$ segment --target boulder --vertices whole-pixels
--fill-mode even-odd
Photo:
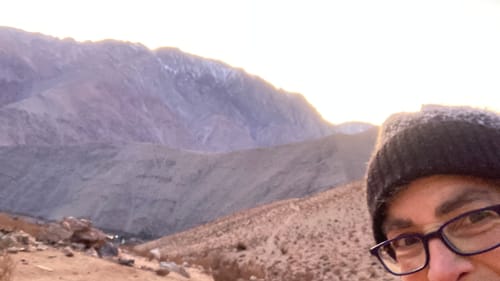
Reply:
[[[83,218],[78,219],[74,217],[70,216],[68,217],[64,217],[62,221],[60,223],[64,228],[71,232],[83,232],[87,231],[91,229],[92,225],[91,221]]]
[[[164,268],[170,271],[171,272],[175,272],[182,276],[186,278],[190,278],[190,274],[186,271],[184,267],[180,266],[173,262],[160,262],[160,268]]]
[[[161,253],[159,249],[160,248],[153,248],[155,249],[151,249],[148,254],[148,259],[151,260],[156,259],[154,260],[161,261]]]
[[[50,223],[43,227],[40,233],[36,239],[50,244],[56,244],[60,241],[65,241],[69,240],[73,233],[59,224],[60,223]]]
[[[165,276],[169,274],[171,272],[168,269],[164,268],[160,268],[155,271],[157,275],[161,276]]]
[[[93,248],[98,249],[107,243],[108,238],[104,232],[92,227],[92,223],[86,219],[79,219],[72,217],[66,217],[58,223],[49,223],[44,227],[39,235],[38,240],[48,243],[63,246],[79,244],[82,245],[84,249]]]
[[[8,249],[6,248],[12,247],[17,244],[17,241],[12,236],[8,235],[4,235],[0,234],[0,251],[3,250]]]
[[[135,260],[134,259],[126,258],[119,258],[117,262],[122,265],[128,266],[132,267],[135,263]]]
[[[111,257],[118,256],[119,252],[119,250],[117,246],[110,242],[105,242],[101,247],[97,248],[97,252],[100,258],[101,257]]]
[[[74,254],[71,248],[71,247],[68,246],[62,249],[62,253],[67,257],[74,257]]]

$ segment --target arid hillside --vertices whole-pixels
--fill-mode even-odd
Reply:
[[[376,260],[368,254],[368,248],[373,243],[365,201],[365,189],[360,181],[320,193],[309,198],[285,200],[234,214],[188,231],[169,236],[137,246],[134,250],[144,255],[148,255],[149,251],[158,248],[162,254],[162,259],[188,262],[202,265],[213,273],[214,281],[233,281],[238,279],[247,280],[254,276],[258,279],[269,281],[285,280],[290,281],[335,281],[339,280],[352,281],[363,281],[374,280],[387,281],[398,280],[381,269]]]
[[[273,147],[226,153],[203,153],[173,149],[161,145],[147,144],[91,144],[68,146],[22,146],[0,147],[0,210],[57,220],[65,216],[85,217],[91,219],[99,228],[157,237],[191,228],[237,211],[280,200],[307,196],[325,190],[331,186],[343,184],[363,177],[377,130],[371,130],[360,134],[350,135],[335,135],[312,141]]]

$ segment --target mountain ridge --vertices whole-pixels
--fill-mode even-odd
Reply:
[[[176,48],[148,49],[140,44],[109,40],[94,42],[77,42],[71,39],[61,39],[0,26],[0,88],[4,90],[0,96],[0,200],[0,209],[50,219],[71,215],[90,218],[101,228],[149,236],[157,236],[181,231],[234,212],[279,200],[307,196],[362,177],[375,140],[377,128],[364,124],[362,130],[347,125],[337,128],[324,120],[302,95],[278,89],[259,77],[231,67],[222,62],[184,53]]]
[[[8,211],[40,216],[49,219],[57,219],[69,215],[89,217],[101,228],[157,236],[184,230],[233,212],[282,199],[306,196],[324,190],[333,184],[342,184],[362,177],[376,134],[376,129],[357,135],[335,135],[312,141],[285,145],[269,148],[262,148],[226,153],[189,152],[152,144],[90,144],[66,146],[20,146],[0,147],[0,184],[3,188],[0,192],[0,206]]]
[[[174,48],[162,48],[150,50],[139,44],[109,40],[79,43],[70,39],[60,40],[56,38],[4,27],[0,29],[0,40],[4,43],[0,47],[0,85],[4,90],[0,103],[0,131],[6,132],[0,136],[0,145],[35,144],[54,145],[91,142],[141,142],[163,144],[176,148],[203,151],[230,151],[289,143],[326,136],[333,132],[332,125],[324,120],[302,95],[277,89],[257,76],[247,74],[244,70],[232,68],[225,63],[188,54]]]

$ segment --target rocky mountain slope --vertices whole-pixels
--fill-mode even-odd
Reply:
[[[366,281],[370,280],[395,281],[399,279],[385,272],[374,258],[367,252],[373,242],[365,200],[366,192],[362,182],[355,182],[344,186],[334,188],[307,198],[284,200],[237,213],[187,231],[164,237],[135,247],[136,252],[148,255],[151,250],[158,249],[165,260],[187,261],[211,269],[215,281],[249,280],[253,276],[268,281],[330,281],[353,280]]]
[[[282,199],[302,197],[325,190],[333,185],[343,184],[362,177],[376,136],[376,129],[361,134],[351,135],[335,135],[311,141],[280,146],[225,153],[203,153],[167,148],[161,145],[149,144],[85,144],[61,146],[16,146],[0,147],[0,205],[3,210],[51,219],[58,219],[68,215],[90,218],[98,227],[110,230],[117,230],[149,236],[163,235],[187,229],[237,211]]]
[[[287,92],[276,88],[259,78],[220,62],[184,53],[174,48],[148,49],[140,44],[108,40],[97,42],[77,42],[69,38],[63,40],[0,26],[0,145],[63,145],[93,142],[135,142],[161,144],[174,148],[218,152],[270,146],[312,139],[328,135],[332,132],[332,128],[301,95]]]

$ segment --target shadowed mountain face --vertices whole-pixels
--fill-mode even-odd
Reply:
[[[160,144],[175,148],[203,151],[219,152],[270,146],[318,138],[332,133],[332,126],[323,120],[311,105],[300,95],[278,90],[259,78],[219,62],[187,54],[172,48],[164,48],[152,51],[139,44],[110,41],[78,43],[71,39],[60,40],[39,34],[27,33],[16,29],[0,27],[0,145],[56,145],[79,144],[91,142],[136,142]]]
[[[287,198],[303,197],[362,177],[377,131],[371,130],[362,134],[352,135],[335,135],[312,141],[273,147],[226,153],[197,153],[167,148],[161,145],[143,144],[86,144],[70,146],[28,146],[0,147],[0,205],[3,210],[54,219],[69,215],[89,218],[98,226],[105,229],[157,236],[181,231],[232,213],[236,211]]]

